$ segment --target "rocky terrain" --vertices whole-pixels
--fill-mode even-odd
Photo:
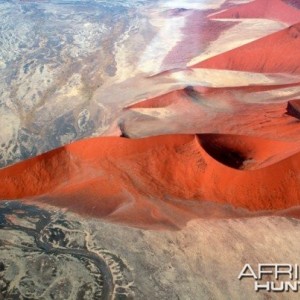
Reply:
[[[246,261],[252,264],[260,262],[298,263],[299,251],[299,220],[276,217],[215,219],[217,218],[191,220],[184,229],[179,231],[167,231],[145,230],[113,224],[94,219],[88,219],[47,207],[42,208],[17,202],[2,202],[0,206],[0,295],[2,299],[109,299],[243,299],[243,295],[249,299],[298,299],[298,293],[255,293],[251,280],[238,280],[238,276]]]

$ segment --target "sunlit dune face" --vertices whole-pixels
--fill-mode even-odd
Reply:
[[[66,87],[59,90],[63,95],[59,100],[40,104],[14,126],[7,126],[2,137],[16,136],[21,123],[33,125],[37,136],[45,117],[49,123],[53,118],[57,127],[50,145],[54,150],[0,170],[1,183],[0,200],[18,199],[61,207],[86,215],[145,228],[166,229],[181,229],[190,219],[202,217],[232,217],[262,214],[281,214],[282,210],[287,210],[296,215],[300,197],[299,167],[300,157],[300,110],[299,106],[300,84],[300,11],[297,1],[287,0],[221,1],[165,1],[142,12],[133,24],[123,32],[119,41],[109,47],[110,65],[106,65],[107,75],[99,74],[91,67],[84,71],[84,76],[73,74]],[[99,52],[85,62],[96,66],[103,54]],[[11,117],[4,120],[10,123],[16,116],[11,112]],[[40,154],[49,146],[44,146],[36,151]],[[63,115],[73,124],[64,124]],[[91,76],[93,89],[87,84]],[[59,103],[56,113],[51,110]],[[51,111],[45,116],[40,112]]]
[[[290,25],[299,22],[300,17],[299,6],[297,9],[297,4],[295,4],[295,1],[273,0],[255,0],[248,3],[243,4],[232,7],[224,11],[214,13],[209,16],[213,18],[234,19],[239,19],[256,18],[269,19],[283,22]]]
[[[85,214],[143,227],[181,227],[190,219],[201,216],[201,210],[196,209],[208,200],[222,204],[230,203],[234,207],[253,211],[286,209],[299,204],[299,178],[296,174],[299,156],[300,143],[286,143],[241,136],[227,135],[180,135],[162,136],[136,140],[120,138],[100,138],[81,141],[69,145],[63,148],[1,170],[0,175],[4,184],[0,194],[2,199],[21,199],[60,206]],[[30,182],[40,183],[32,186]],[[264,187],[272,187],[271,191]],[[41,175],[44,180],[40,181]]]
[[[300,0],[60,0],[52,1],[36,0],[0,1],[0,299],[281,299],[300,299],[294,289],[299,288],[299,278],[300,216]],[[263,278],[239,278],[241,273],[251,276],[248,264]],[[264,286],[273,285],[274,293],[264,291]],[[291,293],[281,294],[281,283]]]

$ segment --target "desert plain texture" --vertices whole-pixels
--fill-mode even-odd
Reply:
[[[0,25],[2,35],[0,55],[1,84],[0,99],[0,181],[0,299],[299,299],[299,293],[254,292],[252,280],[237,280],[244,263],[299,263],[300,200],[300,3],[295,0],[237,0],[187,1],[127,1],[123,2],[89,1],[82,3],[58,1],[48,2],[13,1],[0,3],[2,18]]]

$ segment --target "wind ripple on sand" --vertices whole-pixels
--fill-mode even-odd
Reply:
[[[117,137],[86,139],[1,170],[0,174],[3,184],[0,194],[1,199],[22,199],[26,201],[34,201],[71,209],[76,212],[145,228],[181,228],[189,220],[203,215],[204,210],[209,215],[207,200],[211,201],[211,216],[228,216],[251,215],[247,210],[257,213],[264,211],[277,211],[299,205],[300,193],[298,188],[300,179],[297,175],[300,159],[300,144],[279,142],[250,137],[229,135],[169,135],[134,140]]]

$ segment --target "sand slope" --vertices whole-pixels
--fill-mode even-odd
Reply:
[[[298,74],[300,71],[300,52],[298,51],[300,44],[300,22],[285,29],[242,46],[198,63],[193,67],[200,68],[225,69],[251,72],[274,73],[281,73]]]
[[[244,39],[236,43],[230,39],[230,31],[237,37],[235,26],[240,21],[214,21],[207,18],[208,11],[192,12],[180,9],[168,11],[169,16],[182,21],[180,42],[172,38],[172,47],[163,44],[163,52],[169,52],[157,65],[158,72],[145,72],[143,77],[133,76],[123,81],[113,80],[100,86],[90,99],[93,105],[101,108],[102,115],[94,111],[97,118],[103,122],[103,129],[96,134],[118,134],[128,137],[149,137],[140,139],[129,139],[117,137],[105,137],[88,139],[73,143],[7,168],[0,170],[0,176],[3,187],[0,191],[0,199],[20,199],[52,204],[82,213],[137,226],[180,227],[190,219],[203,215],[203,202],[228,205],[231,215],[250,214],[240,209],[261,213],[269,210],[273,213],[299,205],[300,194],[299,183],[300,143],[298,139],[300,132],[300,124],[294,114],[286,115],[287,104],[295,109],[295,102],[288,102],[299,97],[300,49],[300,23],[295,23],[300,11],[288,1],[273,0],[273,2],[261,0],[233,7],[210,17],[266,18],[294,24],[289,27],[246,44]],[[207,59],[188,68],[184,64],[194,57],[200,48],[204,51],[221,39],[224,31],[229,35],[225,39],[230,45],[219,50],[231,48],[235,45],[243,45]],[[150,44],[141,60],[149,68],[149,56],[155,54],[160,45],[161,38],[153,40],[155,47]],[[205,209],[205,213],[222,215],[222,211]],[[175,25],[169,20],[173,25],[163,32],[164,38]],[[256,28],[251,25],[244,24],[241,28]],[[260,29],[257,36],[262,37],[265,31]],[[189,39],[194,41],[187,47]],[[218,52],[207,51],[207,55]]]
[[[300,144],[279,142],[243,136],[221,135],[169,135],[136,140],[121,138],[97,138],[80,141],[29,160],[1,170],[0,174],[3,184],[0,194],[1,199],[29,199],[44,202],[71,209],[82,213],[140,226],[180,226],[184,221],[197,216],[197,202],[208,200],[224,204],[229,203],[235,207],[248,209],[252,211],[285,209],[299,204],[300,195],[298,170],[300,161]]]
[[[214,19],[223,18],[237,18],[235,19],[244,18],[262,18],[271,19],[283,22],[290,25],[296,23],[300,21],[300,12],[297,8],[292,5],[291,1],[275,0],[256,0],[249,3],[238,5],[224,11],[213,14],[209,16]]]

